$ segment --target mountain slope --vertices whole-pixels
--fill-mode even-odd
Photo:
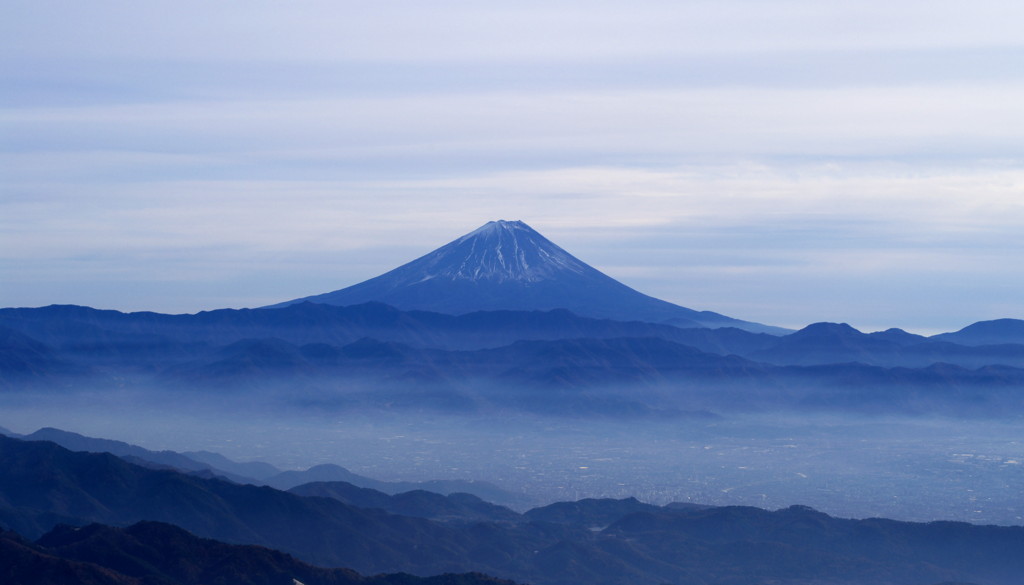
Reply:
[[[460,560],[471,542],[468,537],[424,520],[387,514],[381,511],[358,509],[328,498],[304,498],[265,487],[238,485],[215,479],[204,479],[164,470],[154,470],[136,466],[108,454],[70,452],[50,442],[29,442],[0,436],[0,524],[34,538],[61,523],[81,525],[96,522],[119,525],[148,520],[173,523],[198,535],[234,543],[258,544],[288,552],[318,564],[350,567],[358,571],[373,573],[398,570],[426,574],[441,573]]]
[[[1024,344],[1024,320],[1007,318],[988,321],[977,322],[955,332],[939,334],[932,337],[932,339],[964,345]]]
[[[457,314],[488,310],[548,310],[562,308],[587,317],[656,322],[671,321],[681,327],[736,327],[756,331],[779,333],[780,329],[742,321],[707,311],[695,311],[645,295],[617,281],[579,260],[522,222],[501,220],[490,222],[474,231],[424,256],[379,276],[344,289],[272,305],[278,308],[306,301],[334,305],[351,305],[374,301],[381,302],[403,309],[415,309]]]
[[[95,563],[71,560],[57,555],[23,539],[16,533],[0,529],[0,583],[11,585],[144,585],[141,581]],[[173,585],[167,582],[160,585]]]
[[[978,526],[955,522],[911,523],[879,519],[842,520],[799,506],[773,512],[749,507],[650,506],[634,500],[592,500],[549,506],[524,515],[505,512],[510,522],[435,522],[349,506],[330,498],[309,497],[135,467],[109,455],[68,452],[52,443],[0,439],[0,523],[12,525],[22,534],[52,532],[38,543],[42,551],[2,533],[0,545],[0,577],[10,561],[43,563],[56,556],[92,563],[100,557],[118,572],[140,569],[164,578],[144,582],[174,584],[183,573],[210,571],[202,583],[292,582],[227,580],[233,574],[251,569],[298,571],[304,568],[274,551],[200,541],[176,528],[150,522],[120,530],[98,527],[52,530],[59,522],[87,525],[100,516],[109,524],[128,525],[144,520],[171,521],[196,535],[241,544],[272,546],[310,563],[353,567],[364,573],[410,571],[422,574],[477,571],[536,585],[702,583],[743,583],[749,585],[841,585],[970,582],[986,585],[1017,585],[1024,570],[1024,527]],[[421,509],[442,503],[438,497],[414,493],[406,504]],[[64,564],[58,570],[85,571],[86,566]],[[474,583],[466,576],[442,583]],[[102,583],[125,583],[108,574]],[[444,501],[479,506],[480,501]],[[397,577],[396,585],[419,581]]]
[[[387,482],[359,475],[337,465],[325,464],[312,467],[304,471],[282,471],[264,462],[235,462],[219,454],[206,451],[181,453],[170,451],[152,451],[120,441],[89,437],[80,434],[47,427],[26,435],[18,435],[0,426],[0,435],[31,441],[49,441],[71,451],[82,451],[96,453],[110,453],[137,465],[153,468],[168,468],[199,476],[214,476],[241,484],[266,485],[282,491],[313,482],[346,482],[359,488],[369,488],[387,495],[423,490],[443,496],[454,494],[467,494],[504,505],[525,508],[533,501],[527,496],[506,491],[489,482],[468,480],[429,480],[417,482]]]
[[[309,585],[514,585],[510,582],[475,574],[451,575],[424,578],[395,574],[364,577],[348,569],[324,569],[311,566],[279,551],[251,545],[233,545],[197,537],[173,525],[155,522],[140,522],[124,529],[95,524],[80,528],[58,526],[35,543],[40,554],[56,555],[61,561],[96,565],[147,583],[166,585],[250,584],[254,585],[299,583]],[[73,580],[54,581],[66,585]]]
[[[163,466],[167,466],[185,472],[208,471],[239,483],[254,483],[251,479],[226,472],[172,451],[155,452],[133,445],[119,441],[94,438],[75,433],[49,427],[45,427],[23,437],[26,441],[50,441],[72,451],[80,451],[98,453],[109,453],[122,458],[131,458]]]

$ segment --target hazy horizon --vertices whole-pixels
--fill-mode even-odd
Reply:
[[[481,415],[372,411],[261,410],[251,406],[232,412],[173,405],[165,400],[128,406],[116,400],[83,397],[76,408],[58,413],[44,407],[45,399],[31,405],[5,400],[5,416],[0,425],[23,435],[47,426],[95,437],[125,441],[156,451],[212,451],[237,461],[263,461],[289,471],[330,463],[381,481],[424,481],[442,479],[486,481],[540,505],[586,498],[633,498],[659,505],[677,501],[709,505],[746,505],[772,509],[805,504],[836,517],[881,517],[922,522],[947,520],[1020,526],[1024,518],[1015,487],[1024,476],[1024,457],[1016,420],[961,420],[945,417],[770,413],[732,414],[715,419],[644,420],[643,424],[606,418],[545,417],[521,414]]]

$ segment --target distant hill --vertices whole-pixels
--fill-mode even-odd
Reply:
[[[250,478],[239,476],[219,469],[172,451],[163,451],[157,452],[119,441],[87,437],[80,434],[47,427],[20,438],[31,441],[50,441],[72,451],[81,451],[97,453],[109,453],[124,458],[129,457],[147,462],[169,467],[186,472],[208,471],[240,483],[253,482]]]
[[[267,463],[258,461],[246,462],[237,462],[229,459],[220,454],[207,451],[182,452],[185,457],[208,465],[211,469],[218,470],[244,477],[252,478],[257,481],[266,479],[280,473],[279,469]]]
[[[329,489],[333,486],[349,486],[389,496],[415,491],[426,491],[442,496],[457,494],[470,495],[503,505],[522,509],[535,501],[527,495],[512,493],[486,481],[464,480],[430,480],[415,482],[395,482],[381,481],[356,474],[341,466],[330,464],[321,464],[302,471],[285,471],[267,479],[267,484],[278,489],[292,491],[301,495],[323,495],[333,497],[341,492],[313,494],[308,486],[314,485]]]
[[[742,354],[751,359],[781,365],[823,365],[855,362],[886,367],[907,367],[918,368],[940,363],[954,364],[967,368],[978,368],[990,365],[1024,367],[1024,344],[1015,344],[1003,341],[997,344],[963,344],[954,342],[957,334],[942,334],[931,337],[924,337],[893,329],[883,332],[865,334],[845,324],[815,323],[789,335],[781,336],[763,347]]]
[[[681,327],[734,327],[760,332],[782,333],[782,329],[739,320],[708,311],[695,311],[645,295],[617,281],[579,260],[522,222],[501,220],[490,222],[424,256],[379,276],[343,289],[284,302],[272,307],[280,307],[307,301],[340,306],[376,301],[407,310],[424,310],[458,315],[478,311],[511,310],[520,311],[566,309],[582,316],[629,321],[670,322]]]
[[[314,482],[301,485],[288,490],[292,493],[303,496],[329,497],[357,507],[366,508],[379,508],[395,514],[425,518],[441,521],[459,520],[463,521],[518,522],[520,515],[506,507],[493,504],[468,493],[453,493],[445,495],[423,490],[412,490],[391,495],[372,489],[359,487],[346,482],[334,481],[332,482]]]
[[[661,507],[643,503],[633,498],[625,499],[585,499],[573,502],[560,502],[533,509],[525,513],[524,517],[531,521],[574,525],[602,529],[623,518],[632,514],[644,512],[649,513],[657,513]]]
[[[933,337],[933,339],[964,345],[1024,344],[1024,320],[1016,319],[1000,319],[996,320],[977,322],[956,332],[939,334]]]

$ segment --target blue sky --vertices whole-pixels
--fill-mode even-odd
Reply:
[[[342,288],[411,260],[493,219],[522,219],[580,258],[643,292],[693,308],[792,328],[827,319],[870,330],[895,326],[922,332],[953,330],[978,320],[1024,315],[1024,98],[1024,6],[1007,0],[827,3],[798,0],[651,2],[189,2],[60,2],[7,0],[0,23],[0,307],[72,303],[112,309],[180,312],[261,305]]]

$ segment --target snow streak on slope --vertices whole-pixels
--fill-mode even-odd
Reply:
[[[475,281],[479,280],[536,282],[556,278],[560,272],[584,273],[591,268],[533,230],[522,221],[493,221],[420,259],[423,263],[421,268],[425,273],[423,280],[434,278],[460,279]]]

